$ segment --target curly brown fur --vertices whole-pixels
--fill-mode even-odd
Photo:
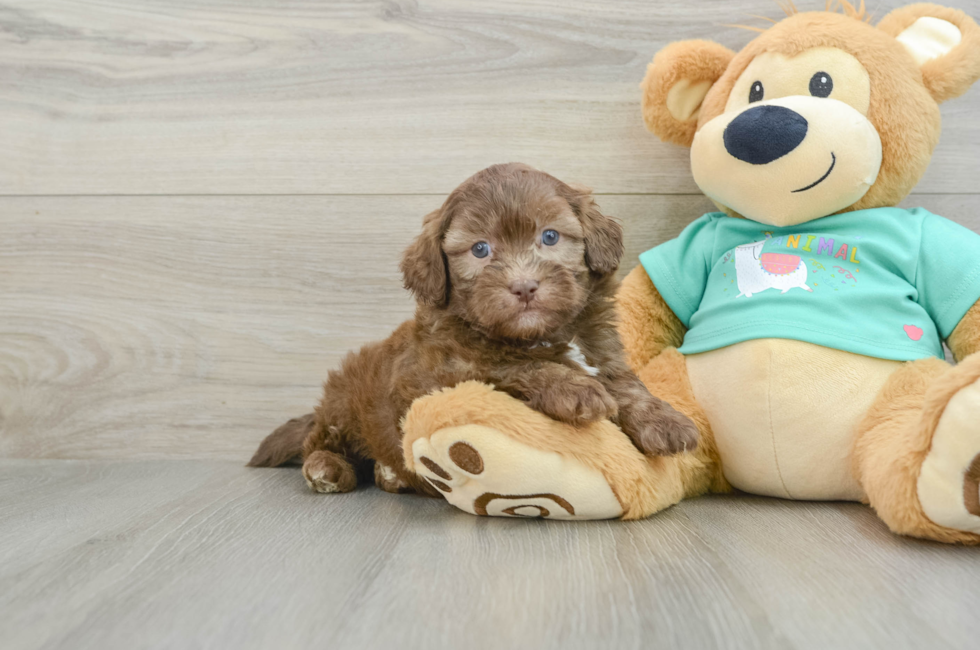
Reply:
[[[257,467],[266,466],[279,466],[299,460],[299,452],[302,448],[303,443],[315,425],[315,415],[311,413],[303,416],[291,419],[279,427],[262,442],[247,465]]]
[[[615,272],[623,251],[621,226],[600,212],[588,190],[572,187],[520,163],[494,166],[475,174],[452,193],[441,208],[425,217],[422,232],[405,252],[401,265],[406,285],[419,302],[415,319],[402,324],[387,340],[369,345],[347,356],[340,369],[329,373],[323,398],[315,413],[315,421],[300,450],[293,427],[283,426],[263,443],[252,464],[269,466],[303,453],[305,479],[318,491],[349,491],[356,486],[357,467],[374,461],[395,474],[375,470],[376,483],[389,490],[395,485],[434,495],[439,493],[405,467],[402,454],[400,421],[414,400],[433,391],[471,380],[489,383],[554,419],[576,426],[607,418],[617,423],[641,450],[657,456],[695,448],[698,432],[690,420],[650,394],[629,368],[614,325]],[[595,371],[591,373],[574,359],[576,347]],[[544,231],[557,231],[557,242],[545,243]],[[482,241],[487,247],[485,256],[478,256],[473,247]]]

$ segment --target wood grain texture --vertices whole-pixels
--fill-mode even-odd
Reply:
[[[414,309],[396,268],[402,250],[418,231],[423,215],[438,206],[443,197],[120,197],[8,198],[0,200],[0,434],[0,456],[59,458],[196,458],[247,459],[260,439],[286,418],[308,411],[319,395],[322,379],[347,351],[386,335]],[[691,219],[712,208],[703,196],[600,196],[602,209],[624,221],[628,248],[621,274],[633,266],[638,253],[676,235]],[[926,196],[909,199],[980,231],[980,199],[976,195]]]
[[[413,312],[414,304],[403,288],[398,266],[402,250],[419,231],[422,216],[438,206],[444,197],[217,197],[11,198],[0,200],[0,421],[0,457],[112,458],[167,457],[246,459],[261,438],[285,418],[309,410],[319,396],[321,381],[349,350],[386,336]],[[689,217],[711,207],[702,196],[630,197],[603,197],[604,208],[627,222],[634,259],[646,242],[657,242],[674,235]]]
[[[385,494],[371,487],[344,496],[309,493],[297,470],[250,470],[231,463],[191,461],[123,462],[4,460],[0,462],[0,638],[10,650],[221,647],[362,649],[367,648],[533,648],[537,649],[620,648],[973,648],[980,632],[978,551],[892,537],[868,508],[857,504],[810,504],[749,497],[714,497],[687,501],[646,521],[570,523],[478,518],[456,511],[442,501]]]
[[[91,194],[446,193],[471,173],[492,163],[519,160],[591,185],[603,193],[695,193],[685,149],[660,143],[644,129],[640,115],[638,85],[653,54],[671,40],[707,37],[739,50],[753,33],[727,26],[734,23],[767,24],[749,15],[783,16],[773,0],[700,0],[696,3],[620,0],[616,2],[531,0],[374,0],[366,2],[317,2],[306,0],[18,0],[0,7],[0,194]],[[980,88],[944,106],[945,137],[918,192],[978,192],[973,178],[980,165]],[[883,0],[872,5],[879,18],[905,0]],[[980,0],[959,0],[954,4],[980,18]],[[801,9],[823,9],[823,0],[799,1]]]

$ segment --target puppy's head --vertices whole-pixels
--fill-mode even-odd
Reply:
[[[571,187],[544,173],[521,164],[494,165],[472,176],[452,192],[441,208],[425,217],[423,230],[405,253],[401,266],[407,288],[411,290],[421,304],[448,310],[493,338],[537,340],[571,322],[587,304],[597,283],[616,271],[623,251],[622,230],[618,223],[600,213],[589,191]]]

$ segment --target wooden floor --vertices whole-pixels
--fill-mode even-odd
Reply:
[[[709,38],[738,50],[754,35],[731,24],[767,25],[755,16],[782,17],[773,0],[248,0],[10,0],[0,7],[0,650],[112,648],[386,648],[977,648],[980,632],[980,551],[895,538],[864,506],[734,497],[691,500],[642,523],[479,520],[435,501],[364,491],[326,498],[308,493],[297,471],[243,469],[258,440],[286,418],[310,410],[327,372],[350,349],[386,335],[413,310],[398,273],[398,257],[428,213],[464,178],[489,164],[519,160],[596,190],[602,210],[623,220],[626,238],[625,274],[640,252],[664,241],[711,207],[691,179],[687,150],[659,142],[643,128],[638,84],[653,53],[674,39]],[[903,206],[922,206],[980,232],[980,87],[943,106],[944,133],[929,171]],[[877,20],[904,1],[869,2]],[[980,18],[980,0],[948,1]],[[800,9],[821,9],[825,0],[795,0]]]
[[[344,496],[309,493],[297,469],[257,470],[222,461],[38,461],[0,460],[0,638],[5,649],[195,648],[329,648],[333,650],[381,648],[534,648],[538,649],[639,648],[975,648],[980,632],[980,562],[975,552],[893,537],[866,507],[856,504],[810,504],[751,497],[711,497],[685,502],[647,521],[570,523],[478,518],[456,511],[441,500],[389,495],[368,487]]]

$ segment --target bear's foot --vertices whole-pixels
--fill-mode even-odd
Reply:
[[[949,373],[955,378],[974,380],[957,390],[947,402],[936,425],[929,451],[922,465],[917,486],[918,497],[925,515],[935,523],[952,529],[980,534],[980,377],[980,356],[973,355]]]
[[[469,513],[479,515],[578,520],[615,518],[623,515],[623,508],[602,473],[571,458],[531,447],[492,427],[472,424],[439,429],[429,436],[416,439],[410,446],[416,472],[440,491],[451,504]]]

